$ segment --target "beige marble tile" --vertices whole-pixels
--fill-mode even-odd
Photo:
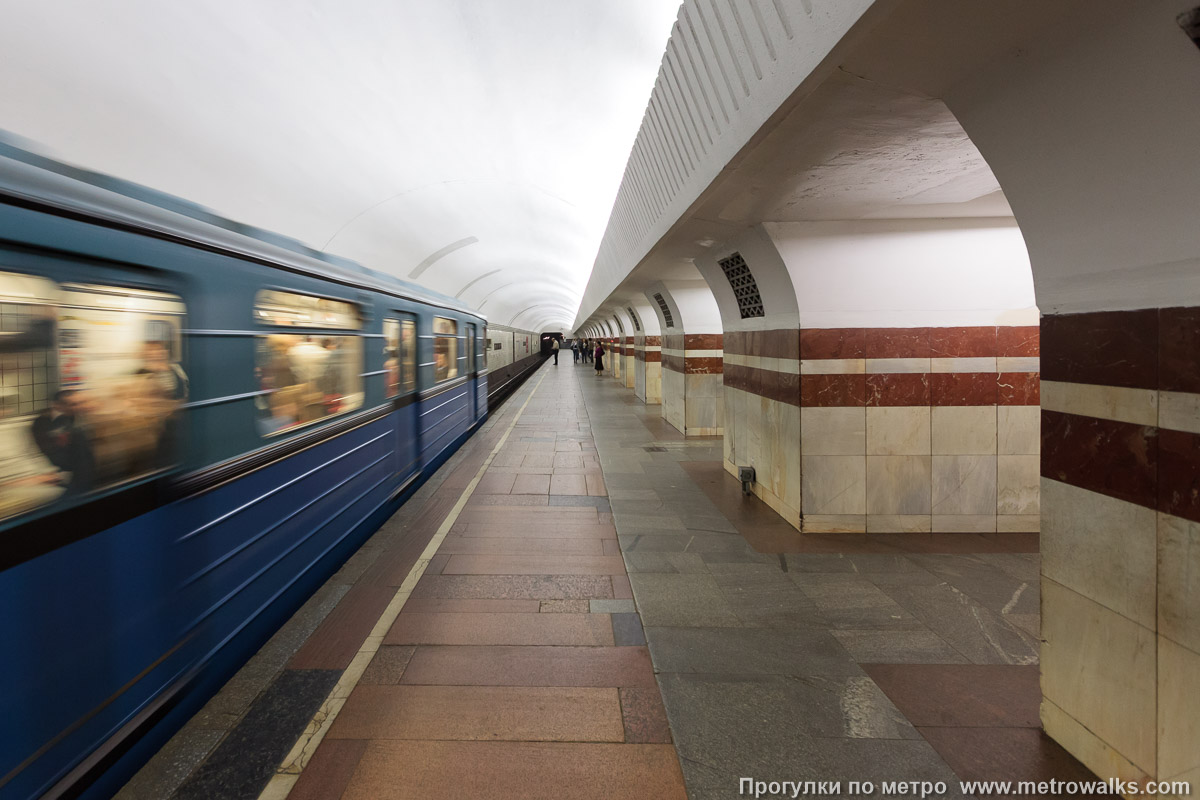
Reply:
[[[931,513],[931,501],[932,485],[930,456],[867,456],[867,514],[921,515]]]
[[[1200,394],[1159,391],[1159,426],[1166,429],[1196,433],[1200,433]]]
[[[867,516],[867,532],[872,533],[878,532],[883,533],[899,532],[904,533],[927,533],[932,531],[932,520],[930,515],[896,515],[880,514]]]
[[[930,366],[932,373],[997,373],[997,359],[993,357],[950,357],[948,358],[932,358]]]
[[[662,370],[662,414],[665,420],[679,431],[684,433],[686,423],[685,414],[684,375],[670,370]]]
[[[685,396],[684,407],[684,413],[686,432],[690,434],[696,432],[700,429],[713,429],[721,427],[723,422],[721,412],[723,405],[715,397],[693,396]]]
[[[866,360],[866,373],[871,374],[919,373],[929,373],[931,366],[931,359],[927,358],[877,358]]]
[[[1043,695],[1143,772],[1153,774],[1156,767],[1157,718],[1156,707],[1157,642],[1154,632],[1054,581],[1042,579],[1043,648],[1040,657]]]
[[[1008,455],[1040,454],[1040,424],[1041,408],[1037,406],[998,406],[997,411],[997,453]]]
[[[1157,595],[1158,633],[1196,651],[1200,653],[1200,524],[1163,513],[1158,513],[1158,591]]]
[[[772,470],[767,477],[766,486],[790,509],[802,509],[802,452],[795,444],[800,441],[801,429],[801,408],[789,404],[759,397],[761,412],[768,425],[764,439]]]
[[[932,511],[934,515],[996,515],[997,475],[996,457],[972,455],[933,455],[932,460]]]
[[[1040,358],[1036,356],[1031,357],[998,357],[996,360],[996,371],[1002,373],[1036,372],[1040,372]]]
[[[864,456],[866,452],[866,407],[853,407],[849,408],[800,408],[801,451],[805,455],[853,455]]]
[[[1043,698],[1041,706],[1041,719],[1046,733],[1103,780],[1114,778],[1127,782],[1143,783],[1149,779],[1148,773],[1136,766],[1053,702]]]
[[[1043,575],[1150,629],[1156,627],[1158,518],[1154,510],[1049,479],[1041,480],[1042,525],[1041,546]]]
[[[996,531],[1003,533],[1030,532],[1039,532],[1041,528],[1041,517],[1038,513],[1033,515],[998,515],[996,519]]]
[[[807,533],[831,533],[846,532],[859,533],[866,532],[866,517],[862,515],[813,515],[805,514],[802,521],[802,530]]]
[[[865,370],[866,359],[805,359],[800,362],[800,373],[805,375],[822,374],[863,374]]]
[[[1200,768],[1200,654],[1160,635],[1158,657],[1158,776],[1174,776]]]
[[[871,407],[866,409],[866,442],[868,455],[929,455],[931,451],[930,427],[931,416],[929,407],[904,407]]]
[[[945,406],[931,408],[931,442],[933,455],[994,455],[997,451],[997,408],[993,406]]]
[[[932,519],[932,532],[949,533],[988,533],[995,532],[997,528],[997,517],[993,515],[961,515],[933,514]]]
[[[811,456],[805,455],[802,460],[803,478],[803,508],[807,514],[824,515],[866,514],[866,460],[864,456]]]
[[[1049,381],[1043,380],[1040,384],[1041,406],[1045,409],[1061,412],[1151,426],[1158,425],[1158,392],[1154,390]]]
[[[997,513],[1004,514],[1034,515],[1040,513],[1040,457],[1036,455],[1004,455],[997,458]]]

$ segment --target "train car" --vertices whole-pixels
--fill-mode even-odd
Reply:
[[[8,146],[0,146],[0,681],[0,798],[109,795],[207,699],[487,416],[486,320],[454,300],[225,220],[154,192],[67,168]]]

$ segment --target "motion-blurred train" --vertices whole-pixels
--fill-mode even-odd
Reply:
[[[485,420],[488,410],[486,320],[454,300],[266,233],[236,225],[166,195],[69,168],[0,143],[0,798],[109,795],[258,648],[267,637]],[[524,336],[524,353],[509,352],[509,361],[539,360]]]

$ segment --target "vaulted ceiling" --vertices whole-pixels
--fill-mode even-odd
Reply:
[[[240,222],[268,229],[462,299],[497,323],[538,330],[571,326],[677,11],[678,0],[436,0],[192,0],[183,4],[146,0],[27,2],[0,0],[0,127],[55,158],[180,196]]]

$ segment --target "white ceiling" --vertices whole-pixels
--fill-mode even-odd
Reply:
[[[678,0],[338,0],[128,0],[0,1],[0,128],[32,141],[53,157],[180,196],[236,220],[290,236],[370,266],[462,298],[498,323],[538,330],[571,326],[678,8]]]

